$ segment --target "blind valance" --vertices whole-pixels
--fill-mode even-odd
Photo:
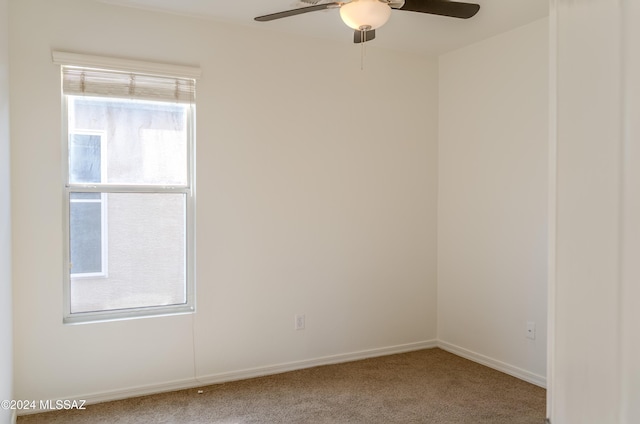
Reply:
[[[135,72],[126,72],[70,66],[62,66],[63,91],[64,95],[82,95],[127,98],[185,103],[191,103],[195,101],[195,79],[178,77],[151,75]]]

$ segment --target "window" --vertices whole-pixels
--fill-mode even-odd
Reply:
[[[90,66],[83,66],[83,58],[76,55],[61,53],[62,76],[66,133],[63,150],[67,156],[64,189],[66,247],[65,252],[64,321],[70,323],[188,312],[194,311],[194,114],[195,80],[191,78],[117,69],[95,67],[93,59]]]

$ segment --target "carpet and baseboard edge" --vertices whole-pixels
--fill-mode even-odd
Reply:
[[[64,399],[80,399],[85,400],[87,405],[149,395],[193,388],[203,386],[253,378],[271,375],[314,367],[341,363],[438,347],[448,352],[507,374],[541,387],[546,388],[546,378],[522,369],[452,344],[434,339],[426,341],[365,350],[342,354],[332,355],[310,359],[247,369],[229,372],[212,374],[158,384],[133,387],[125,389],[106,392],[65,397]],[[39,410],[20,410],[18,415],[46,412]]]
[[[118,390],[99,393],[71,396],[55,400],[73,399],[86,401],[86,405],[125,399],[193,388],[203,386],[271,375],[308,368],[354,361],[365,359],[439,347],[436,339],[426,341],[365,350],[342,354],[332,355],[310,359],[247,369],[243,370],[199,376],[196,379],[192,378],[179,380],[158,384],[141,386]],[[18,415],[26,415],[35,413],[48,412],[41,410],[21,410]]]
[[[546,388],[547,384],[546,377],[525,370],[472,351],[444,341],[438,341],[438,347],[446,351],[456,355],[470,360],[507,374],[543,388]]]

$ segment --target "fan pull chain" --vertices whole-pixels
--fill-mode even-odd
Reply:
[[[363,37],[365,36],[364,31],[361,30],[361,71],[363,71],[364,67],[364,54],[365,44],[364,39]]]
[[[366,55],[366,39],[367,31],[365,27],[363,27],[359,30],[361,31],[360,37],[361,45],[361,71],[365,70],[364,69],[364,58]]]

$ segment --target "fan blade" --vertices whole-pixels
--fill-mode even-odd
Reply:
[[[340,7],[341,3],[337,2],[328,3],[320,4],[312,6],[299,8],[267,15],[261,16],[254,18],[257,21],[262,22],[269,21],[296,15],[327,9]]]
[[[365,31],[355,30],[354,33],[354,43],[361,43],[370,41],[374,39],[375,39],[375,30],[371,30]]]
[[[470,3],[456,2],[445,0],[405,0],[404,5],[396,10],[401,10],[425,13],[458,18],[465,19],[473,17],[480,10],[480,5]]]

